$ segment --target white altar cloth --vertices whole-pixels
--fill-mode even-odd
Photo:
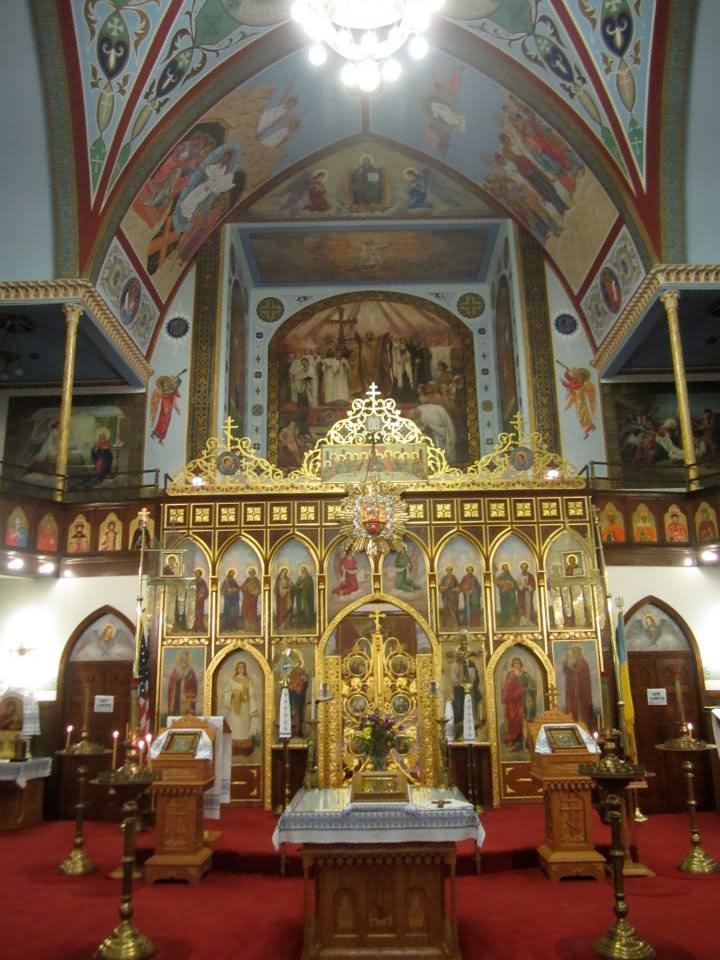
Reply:
[[[50,776],[53,759],[41,757],[19,762],[14,761],[0,762],[0,780],[7,781],[13,780],[23,790],[26,786],[28,781],[32,779],[43,778]]]
[[[350,803],[350,785],[339,788],[300,790],[280,818],[273,834],[273,844],[277,850],[283,843],[304,844],[446,842],[473,839],[479,847],[484,841],[485,833],[474,808],[455,787],[445,790],[423,787],[410,787],[410,802],[389,803],[385,802]],[[445,801],[442,807],[437,805],[438,800]]]

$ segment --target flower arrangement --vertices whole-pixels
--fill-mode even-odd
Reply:
[[[392,716],[382,713],[377,708],[360,719],[354,738],[362,743],[374,769],[384,769],[388,753],[393,749],[401,749],[404,739],[397,727],[395,720]]]

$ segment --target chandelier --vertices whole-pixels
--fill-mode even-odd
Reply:
[[[421,59],[428,52],[428,44],[425,34],[430,25],[432,14],[443,6],[444,0],[295,0],[291,9],[292,16],[303,28],[312,41],[309,53],[310,62],[318,67],[326,61],[329,47],[346,61],[341,71],[341,79],[344,84],[366,93],[374,92],[383,82],[391,83],[399,78],[403,69],[395,56],[407,42],[409,55],[414,59]]]

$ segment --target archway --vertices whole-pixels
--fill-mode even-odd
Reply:
[[[693,728],[701,736],[704,728],[702,708],[704,687],[700,656],[695,639],[682,617],[670,605],[650,594],[634,604],[625,615],[625,638],[630,674],[639,762],[654,775],[647,779],[648,789],[642,793],[641,804],[649,813],[678,812],[686,809],[687,795],[679,756],[656,749],[656,745],[680,734],[682,719],[693,724]],[[700,755],[695,764],[695,789],[698,806],[703,809],[711,806],[712,798],[709,758]]]

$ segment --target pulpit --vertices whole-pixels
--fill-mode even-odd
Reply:
[[[156,814],[156,852],[146,861],[144,877],[147,882],[170,879],[198,882],[211,867],[212,850],[203,843],[203,807],[204,793],[214,784],[214,748],[217,732],[215,726],[194,716],[187,716],[179,719],[159,735],[152,747],[152,765],[154,776],[152,791]]]
[[[605,862],[603,856],[594,848],[592,828],[592,781],[590,777],[579,773],[579,764],[590,763],[597,753],[595,741],[581,726],[571,720],[542,724],[535,735],[531,774],[542,786],[545,811],[545,838],[538,850],[541,867],[550,880],[556,880],[565,877],[589,876],[598,879],[603,879]]]

